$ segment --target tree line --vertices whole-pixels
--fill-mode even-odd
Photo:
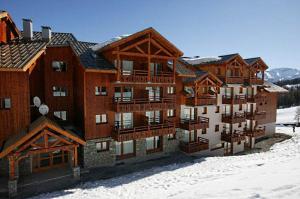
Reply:
[[[280,94],[278,98],[278,105],[277,103],[278,108],[285,108],[293,106],[299,106],[300,104],[300,78],[296,78],[296,79],[280,81],[275,83],[276,85],[281,86],[290,91],[288,93]],[[287,85],[291,85],[292,86],[287,86]]]

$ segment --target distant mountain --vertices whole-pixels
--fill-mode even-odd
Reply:
[[[265,79],[271,82],[276,82],[285,80],[289,80],[297,78],[300,78],[300,71],[299,69],[291,68],[275,68],[265,72]]]

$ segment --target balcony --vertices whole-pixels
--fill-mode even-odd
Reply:
[[[245,122],[246,118],[246,114],[243,112],[237,112],[232,115],[230,114],[222,114],[222,122],[225,123],[229,123],[233,124],[234,123],[238,123]]]
[[[221,140],[227,142],[231,143],[235,142],[239,142],[245,140],[245,134],[243,132],[237,131],[236,131],[232,133],[230,133],[223,131],[221,134]]]
[[[176,107],[176,99],[174,98],[158,98],[152,99],[154,98],[141,98],[133,99],[129,97],[115,98],[114,96],[113,100],[114,108],[116,112],[126,112],[145,111],[158,110],[175,109]]]
[[[134,82],[145,83],[149,82],[148,77],[148,71],[144,70],[133,70],[132,72],[130,71],[123,71],[120,76],[120,81],[123,82]],[[155,83],[174,83],[174,79],[173,74],[172,72],[165,72],[163,71],[155,75],[151,75],[150,78],[150,82]]]
[[[222,76],[218,76],[218,77],[221,81],[226,83],[229,84],[243,84],[244,82],[244,78],[241,76],[226,76],[228,77]]]
[[[247,97],[246,95],[247,102],[250,103],[263,103],[265,101],[266,97],[265,95],[248,95]]]
[[[217,105],[217,99],[216,95],[203,95],[205,96],[196,97],[192,97],[186,98],[186,105],[191,106],[195,106],[212,105]]]
[[[205,129],[209,127],[209,118],[199,116],[195,119],[182,119],[180,124],[180,128],[183,129],[190,131],[191,130],[201,129]]]
[[[262,78],[250,77],[252,78],[245,79],[245,82],[249,84],[253,84],[260,85],[264,84],[264,80],[260,79]]]
[[[195,142],[180,142],[180,150],[186,153],[193,153],[209,149],[209,140],[204,138],[198,137],[198,140]]]
[[[247,112],[246,114],[246,118],[250,120],[262,120],[266,118],[266,112],[264,111],[258,111],[260,112],[256,111],[251,111],[253,112]]]
[[[247,100],[245,95],[239,95],[231,96],[223,95],[222,99],[222,103],[225,104],[243,104],[247,103]]]
[[[130,128],[115,127],[115,129],[113,133],[113,137],[115,140],[119,142],[124,141],[139,139],[156,136],[161,136],[169,134],[174,134],[175,132],[175,123],[170,121],[165,121],[165,122],[157,124],[148,124],[137,126]]]
[[[265,128],[259,128],[257,129],[251,130],[249,129],[245,131],[245,135],[251,137],[255,137],[255,138],[264,136],[265,134]]]

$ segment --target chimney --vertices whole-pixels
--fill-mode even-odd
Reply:
[[[51,28],[47,26],[42,26],[42,39],[46,41],[50,41],[51,39],[51,34],[52,36],[51,29]]]
[[[32,40],[33,36],[33,29],[32,20],[30,19],[23,19],[23,35],[24,39],[31,40]]]

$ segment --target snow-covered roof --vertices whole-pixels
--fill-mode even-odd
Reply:
[[[95,45],[90,48],[94,51],[97,51],[106,46],[110,44],[125,38],[131,35],[132,34],[126,34],[122,35],[112,38],[108,40]]]
[[[196,56],[194,57],[182,57],[182,61],[183,60],[189,64],[193,65],[197,65],[200,64],[214,61],[218,61],[222,59],[219,57],[204,57]]]
[[[264,88],[267,92],[271,92],[284,93],[288,92],[289,91],[281,87],[270,82],[265,81],[264,84],[265,88]]]

